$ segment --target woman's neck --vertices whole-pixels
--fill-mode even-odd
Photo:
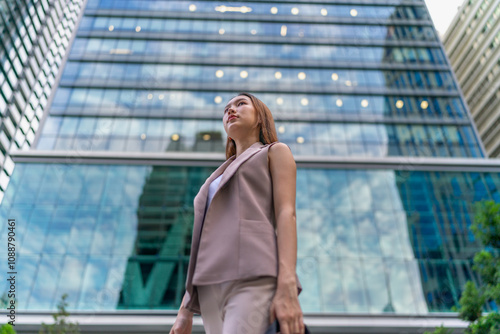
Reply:
[[[254,144],[259,141],[258,138],[252,138],[248,137],[240,140],[236,140],[235,138],[236,150],[236,154],[235,158],[236,158],[240,155],[247,149]]]

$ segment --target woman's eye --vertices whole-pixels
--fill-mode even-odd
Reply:
[[[242,101],[238,103],[238,106],[243,103],[244,105],[244,102]]]

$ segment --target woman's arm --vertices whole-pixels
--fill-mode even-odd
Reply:
[[[297,244],[296,217],[295,203],[296,195],[296,165],[292,154],[288,146],[282,143],[278,143],[269,148],[269,166],[272,178],[274,207],[277,227],[277,241],[278,249],[279,269],[277,281],[277,290],[271,308],[271,321],[274,321],[274,312],[280,323],[280,327],[283,334],[304,332],[302,313],[298,299],[297,283],[296,278]]]
[[[269,148],[269,165],[272,177],[273,189],[274,208],[277,227],[277,235],[279,258],[279,268],[278,283],[285,283],[296,284],[296,278],[295,274],[296,270],[297,250],[296,213],[295,209],[296,191],[296,165],[292,153],[286,144],[278,143]]]

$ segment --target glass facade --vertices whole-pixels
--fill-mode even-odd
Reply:
[[[62,293],[68,292],[70,305],[77,310],[150,309],[176,309],[184,293],[185,273],[189,259],[193,213],[192,201],[200,186],[216,167],[137,165],[56,164],[18,163],[0,210],[3,217],[14,217],[19,221],[17,231],[19,255],[18,273],[23,279],[19,284],[19,307],[23,309],[53,309]],[[460,289],[467,280],[473,278],[470,259],[478,247],[467,227],[472,221],[471,203],[485,199],[500,201],[500,172],[453,172],[397,171],[386,169],[326,169],[300,168],[297,177],[297,218],[299,241],[297,272],[305,288],[300,297],[304,312],[380,313],[385,312],[420,314],[428,311],[447,311],[458,302]],[[7,227],[4,223],[0,232],[0,244],[6,244]],[[0,281],[0,292],[7,289],[8,281]],[[0,254],[7,255],[3,247]]]
[[[222,125],[223,106],[239,91],[249,91],[264,101],[274,114],[279,140],[289,145],[297,162],[298,274],[304,288],[300,298],[304,313],[333,314],[402,314],[419,315],[452,310],[467,279],[479,280],[471,269],[472,255],[480,248],[468,229],[473,219],[473,202],[485,199],[500,201],[500,166],[484,172],[485,153],[423,1],[346,1],[310,2],[295,1],[265,2],[88,0],[59,82],[29,155],[17,154],[11,184],[0,207],[1,217],[19,219],[19,272],[25,277],[20,287],[19,308],[27,310],[54,310],[61,293],[68,292],[69,310],[177,309],[184,293],[185,272],[189,257],[193,213],[192,200],[205,180],[224,159],[225,134]],[[465,161],[473,162],[467,171],[456,166]],[[6,290],[6,282],[0,282],[0,292]],[[415,158],[429,165],[422,167]],[[0,233],[5,243],[5,229]]]
[[[29,150],[35,141],[35,137],[44,113],[47,109],[48,99],[54,89],[56,78],[58,74],[82,6],[82,0],[66,1],[59,0],[23,1],[0,0],[0,112],[1,116],[0,125],[0,203],[8,186],[15,164],[10,154],[15,149]]]

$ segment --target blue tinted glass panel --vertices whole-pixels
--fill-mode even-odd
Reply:
[[[193,198],[214,167],[128,165],[36,164],[18,163],[12,177],[13,186],[8,188],[0,209],[3,219],[14,216],[18,222],[25,222],[25,228],[20,224],[16,234],[19,239],[17,270],[26,279],[18,287],[20,310],[54,310],[61,295],[68,292],[69,310],[111,310],[127,308],[177,309],[182,298],[190,248]],[[352,169],[319,169],[299,168],[297,176],[297,213],[298,251],[297,272],[304,289],[300,296],[304,312],[322,312],[423,314],[428,311],[449,311],[452,306],[456,306],[466,279],[478,280],[471,267],[473,254],[480,248],[469,231],[474,212],[473,202],[499,197],[500,173],[427,172],[410,170]],[[6,223],[0,228],[0,242],[6,243]],[[151,284],[162,289],[151,292],[146,287]],[[103,294],[107,296],[97,303],[95,297]],[[5,292],[8,286],[2,281],[0,289]]]

